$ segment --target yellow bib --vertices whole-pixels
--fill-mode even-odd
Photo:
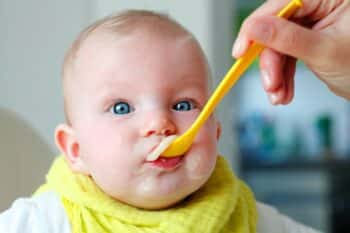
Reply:
[[[106,232],[117,233],[156,233],[245,233],[256,233],[256,228],[257,216],[255,202],[253,194],[245,184],[233,175],[232,171],[223,157],[219,156],[214,172],[206,184],[196,192],[178,204],[170,208],[155,211],[139,209],[119,202],[111,198],[100,190],[95,184],[91,178],[80,174],[76,174],[71,171],[62,156],[56,159],[47,176],[47,183],[40,188],[37,193],[43,192],[49,190],[54,190],[59,194],[72,227],[72,233],[102,233]]]

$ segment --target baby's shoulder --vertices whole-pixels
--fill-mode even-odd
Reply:
[[[57,194],[51,191],[49,192],[45,192],[34,197],[30,198],[20,198],[16,200],[8,210],[0,214],[0,232],[15,233],[39,233],[43,232],[62,233],[71,233],[69,222],[59,198]]]

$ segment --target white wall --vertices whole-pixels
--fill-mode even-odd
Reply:
[[[55,125],[63,120],[60,75],[60,69],[64,52],[82,26],[86,24],[90,15],[89,0],[75,0],[45,1],[33,0],[29,1],[13,0],[0,0],[0,132],[0,185],[0,211],[9,207],[11,202],[16,198],[29,195],[44,182],[45,176],[53,157],[57,152],[54,145],[53,134]]]
[[[29,1],[13,0],[0,0],[0,26],[1,30],[0,45],[0,107],[8,108],[19,114],[23,118],[28,121],[35,130],[55,149],[53,135],[55,125],[63,120],[60,75],[60,68],[64,53],[67,47],[80,29],[88,20],[90,13],[89,0],[75,0],[45,1],[33,0]]]

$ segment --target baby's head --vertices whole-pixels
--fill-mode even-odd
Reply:
[[[219,124],[212,116],[201,129],[189,151],[179,158],[167,159],[161,158],[152,162],[147,162],[146,157],[160,142],[164,137],[185,132],[198,115],[208,98],[210,74],[207,62],[198,43],[190,33],[176,22],[163,15],[145,11],[128,11],[121,14],[109,17],[95,23],[81,33],[66,55],[63,68],[63,87],[67,122],[56,127],[56,143],[64,155],[72,170],[92,177],[94,181],[105,193],[118,200],[137,207],[149,209],[165,208],[176,203],[200,188],[209,178],[214,168],[217,156],[217,142],[220,132]]]

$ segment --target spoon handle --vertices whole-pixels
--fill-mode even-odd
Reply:
[[[183,134],[179,137],[174,140],[162,154],[163,157],[175,157],[180,155],[187,151],[192,144],[193,141],[199,130],[208,118],[212,113],[218,104],[246,70],[260,53],[264,48],[264,46],[254,42],[248,49],[246,53],[240,58],[235,62],[223,79],[212,94],[197,118],[188,130]],[[302,0],[292,0],[276,15],[279,17],[289,18],[296,10],[302,6]]]
[[[192,125],[189,130],[195,135],[202,125],[208,118],[214,110],[218,104],[227,93],[238,80],[241,76],[253,62],[255,59],[261,52],[264,48],[264,46],[254,42],[248,49],[244,55],[236,61],[227,73],[223,79],[214,91],[194,123]],[[302,4],[301,0],[292,0],[289,4],[284,7],[278,14],[279,17],[289,18]]]

